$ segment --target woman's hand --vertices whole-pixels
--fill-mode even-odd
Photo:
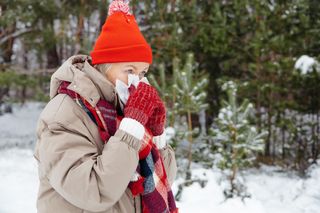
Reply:
[[[166,117],[166,113],[165,106],[163,102],[156,91],[155,93],[156,93],[154,101],[150,101],[152,102],[154,106],[154,110],[152,114],[149,118],[147,123],[145,126],[149,129],[150,129],[154,137],[162,134],[164,130]],[[131,87],[129,89],[130,97],[134,92],[136,90],[137,90],[132,84]],[[152,87],[153,90],[155,90],[153,87],[148,84],[143,86],[145,87],[150,86],[148,87]],[[138,84],[139,87],[139,84],[147,84],[142,81]]]
[[[164,131],[166,117],[166,113],[165,106],[163,102],[158,95],[157,100],[158,101],[154,104],[156,105],[153,113],[149,119],[146,125],[151,131],[154,136],[158,136],[162,134]]]
[[[145,131],[149,131],[150,127],[146,125],[154,112],[156,108],[158,100],[158,94],[155,88],[143,82],[140,82],[137,87],[131,86],[129,89],[130,95],[126,105],[124,109],[124,117],[138,121],[141,125],[145,127]],[[141,140],[141,146],[139,150],[139,159],[145,159],[151,151],[153,142],[152,143],[152,138],[147,138],[142,135]],[[135,127],[131,126],[132,131]]]
[[[126,104],[124,110],[124,117],[130,118],[134,119],[139,122],[145,127],[147,123],[151,116],[154,112],[154,110],[156,107],[155,103],[158,103],[158,94],[155,88],[143,82],[140,82],[136,89],[132,91]]]

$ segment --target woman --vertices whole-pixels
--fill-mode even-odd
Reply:
[[[152,51],[140,31],[133,15],[130,14],[128,4],[118,0],[110,4],[108,17],[92,51],[89,56],[81,55],[72,56],[52,75],[50,87],[50,100],[40,115],[37,127],[37,142],[34,155],[38,162],[39,177],[40,183],[37,204],[37,208],[39,213],[61,212],[177,212],[171,188],[177,169],[173,150],[165,141],[164,127],[165,123],[165,107],[157,92],[148,82],[145,76],[152,61]]]

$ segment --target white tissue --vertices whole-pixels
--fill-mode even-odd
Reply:
[[[130,88],[131,84],[135,86],[137,89],[138,84],[141,82],[143,82],[149,84],[149,82],[146,77],[143,77],[140,81],[138,75],[130,74],[128,76],[128,85],[123,82],[123,81],[116,79],[116,83],[115,88],[118,94],[120,99],[124,105],[126,104],[128,99],[130,95],[129,90],[129,86]]]

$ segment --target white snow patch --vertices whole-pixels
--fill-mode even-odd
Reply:
[[[229,183],[222,177],[224,177],[217,169],[213,170],[197,169],[193,171],[193,175],[207,174],[201,178],[209,180],[205,188],[201,188],[199,184],[195,183],[188,187],[183,191],[182,198],[177,204],[181,212],[188,213],[198,212],[205,213],[219,212],[220,213],[293,213],[320,213],[320,186],[319,182],[320,178],[320,165],[310,168],[309,178],[303,179],[292,173],[279,172],[280,168],[276,167],[264,166],[260,169],[252,169],[245,172],[243,176],[249,191],[253,197],[247,198],[243,201],[239,198],[234,198],[225,200],[223,193],[223,189]],[[174,193],[177,192],[178,183],[183,180],[177,179],[173,186]]]
[[[313,68],[316,64],[317,67],[319,64],[316,59],[315,59],[311,57],[306,55],[302,55],[296,62],[294,68],[300,70],[302,74],[306,74],[310,72],[312,72]]]
[[[167,127],[166,129],[165,127],[166,136],[166,140],[169,141],[175,136],[175,129],[172,127]]]
[[[30,102],[23,105],[15,104],[13,106],[13,113],[6,113],[0,116],[0,148],[12,147],[16,146],[27,147],[33,146],[36,138],[36,129],[37,121],[41,112],[44,107],[45,103],[34,102]]]
[[[36,160],[33,158],[33,154],[32,150],[21,149],[13,148],[15,149],[2,150],[0,153],[0,210],[1,213],[19,213],[24,212],[31,213],[36,212],[36,199],[38,188],[38,180]]]

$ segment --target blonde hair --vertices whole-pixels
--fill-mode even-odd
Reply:
[[[105,75],[107,71],[111,68],[112,64],[110,63],[104,63],[102,64],[97,64],[93,66],[98,70],[98,71],[104,75]]]

